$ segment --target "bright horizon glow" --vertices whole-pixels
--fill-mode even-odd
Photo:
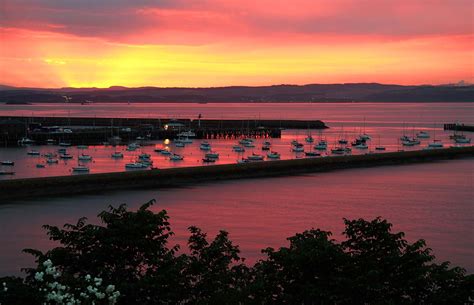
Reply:
[[[217,0],[189,1],[182,0],[162,1],[152,5],[147,0],[127,1],[80,1],[66,0],[61,2],[30,0],[4,0],[0,11],[0,83],[11,86],[52,88],[63,87],[93,87],[104,88],[112,86],[140,87],[144,86],[167,87],[184,87],[255,86],[280,84],[345,83],[439,84],[474,81],[473,36],[473,3],[465,0],[446,1],[434,0],[421,2],[364,0],[358,1],[301,0],[297,1],[221,1]]]

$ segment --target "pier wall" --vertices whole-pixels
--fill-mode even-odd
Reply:
[[[69,142],[74,145],[82,144],[93,145],[100,144],[115,136],[119,136],[125,142],[134,141],[138,136],[150,140],[173,139],[182,131],[193,129],[197,139],[254,137],[259,138],[263,137],[276,138],[281,137],[281,129],[321,129],[328,128],[321,120],[244,120],[186,119],[172,120],[168,118],[108,118],[86,117],[28,117],[0,116],[0,145],[16,145],[18,141],[25,136],[33,140],[38,144],[45,144],[49,138],[57,142]],[[56,126],[71,128],[72,132],[50,132],[41,127],[51,127]],[[123,129],[130,129],[125,133]]]
[[[402,152],[394,152],[362,155],[271,161],[240,164],[211,165],[207,166],[160,169],[141,171],[93,174],[39,178],[17,179],[0,181],[0,203],[7,203],[5,200],[27,198],[37,198],[43,196],[51,196],[93,193],[116,190],[173,187],[220,180],[266,177],[302,174],[307,173],[342,169],[391,165],[467,157],[474,157],[474,146],[468,147]]]

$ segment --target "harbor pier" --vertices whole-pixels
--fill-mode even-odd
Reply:
[[[253,137],[258,138],[266,137],[271,138],[280,138],[282,129],[321,129],[328,128],[321,120],[249,120],[181,119],[177,120],[168,118],[107,118],[87,117],[83,118],[73,117],[25,117],[5,116],[0,118],[0,146],[15,145],[25,136],[39,144],[46,144],[47,140],[52,140],[57,143],[62,141],[75,145],[80,144],[93,145],[109,142],[111,138],[119,138],[124,143],[138,139],[149,140],[174,139],[182,132],[192,130],[195,134],[196,139]]]
[[[231,179],[237,179],[293,175],[343,169],[395,165],[459,158],[474,158],[474,145],[465,147],[458,147],[413,151],[380,153],[372,154],[299,159],[291,160],[265,161],[240,164],[231,164],[146,170],[108,173],[19,179],[6,180],[0,181],[0,203],[8,203],[7,200],[27,198],[38,198],[42,196],[53,196],[94,193],[107,191],[133,189],[174,187],[198,183]]]

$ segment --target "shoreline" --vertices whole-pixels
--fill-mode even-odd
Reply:
[[[124,172],[32,178],[17,179],[0,181],[0,200],[11,200],[47,196],[74,195],[98,192],[131,189],[164,188],[182,186],[214,181],[252,178],[284,176],[345,169],[428,162],[438,160],[472,157],[474,156],[474,146],[403,152],[395,152],[371,154],[288,160],[268,161],[243,164],[228,164],[148,170],[144,171]]]

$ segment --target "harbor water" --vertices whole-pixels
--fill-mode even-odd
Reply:
[[[45,250],[55,245],[46,235],[41,226],[45,224],[60,225],[86,215],[91,222],[97,222],[96,215],[110,204],[117,205],[125,202],[133,209],[153,198],[157,200],[152,210],[166,209],[171,217],[172,228],[176,233],[171,242],[186,247],[187,227],[195,225],[200,227],[212,237],[221,229],[229,231],[230,237],[240,248],[249,265],[263,257],[260,250],[268,246],[275,247],[287,245],[286,237],[313,227],[332,231],[336,239],[341,238],[344,217],[349,219],[383,217],[394,223],[394,231],[405,231],[410,242],[423,237],[439,261],[448,260],[467,269],[470,274],[474,272],[474,195],[473,191],[474,159],[461,159],[428,163],[337,171],[298,176],[214,182],[183,188],[123,191],[91,195],[33,199],[17,201],[1,202],[0,208],[0,275],[20,274],[19,269],[33,265],[33,258],[20,252],[24,247]],[[134,117],[167,116],[176,118],[197,116],[200,112],[205,118],[286,119],[321,119],[331,128],[320,133],[315,130],[285,130],[281,139],[271,139],[272,149],[281,153],[283,159],[305,157],[290,151],[290,143],[294,138],[303,143],[310,132],[316,143],[320,137],[327,139],[330,149],[341,136],[351,141],[363,130],[372,136],[367,152],[353,149],[353,154],[367,153],[379,144],[386,147],[388,151],[422,149],[435,137],[448,146],[453,145],[449,132],[441,130],[442,124],[459,121],[466,124],[473,124],[474,104],[452,103],[424,104],[420,103],[394,104],[355,103],[345,104],[205,104],[180,105],[176,104],[163,104],[117,105],[113,104],[79,105],[0,105],[0,115],[56,116],[100,116],[119,117],[133,113]],[[0,148],[0,160],[14,160],[16,175],[0,178],[7,179],[56,175],[71,175],[71,167],[78,165],[77,156],[85,152],[94,158],[88,163],[92,173],[125,170],[124,165],[143,152],[151,154],[156,168],[199,165],[204,153],[199,148],[199,140],[182,148],[176,147],[173,142],[150,143],[135,151],[127,151],[125,146],[90,146],[86,149],[66,148],[75,158],[42,168],[35,167],[44,157],[27,155],[28,151],[34,149],[44,153],[58,150],[57,146],[39,146]],[[235,163],[237,159],[252,153],[262,153],[261,146],[266,139],[255,139],[255,148],[248,148],[243,156],[231,151],[236,139],[213,139],[208,140],[220,156],[216,163]],[[428,132],[432,138],[422,140],[420,146],[402,147],[398,140],[403,133],[410,135],[422,130]],[[185,156],[183,161],[174,162],[152,150],[164,146]],[[116,149],[124,152],[124,159],[114,160],[110,156]],[[311,145],[305,144],[306,152]]]

